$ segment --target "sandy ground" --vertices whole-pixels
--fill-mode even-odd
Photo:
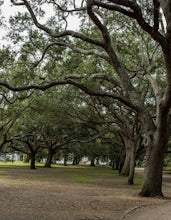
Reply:
[[[121,219],[124,220],[170,220],[171,218],[171,174],[165,174],[163,178],[163,190],[165,197],[162,199],[153,199],[149,198],[150,201],[151,199],[151,203],[143,204],[134,207],[129,210],[127,210],[125,214]],[[140,174],[141,171],[136,172]]]
[[[154,205],[150,205],[138,208],[137,210],[136,208],[132,214],[131,212],[123,219],[128,220],[161,220],[170,220],[171,218],[171,201],[167,202],[163,202],[162,204]]]
[[[171,196],[171,192],[170,175],[167,176],[164,187],[164,192],[168,197],[165,199],[160,199],[142,198],[137,195],[140,190],[140,186],[130,186],[119,183],[117,178],[104,178],[96,182],[85,184],[77,183],[73,183],[68,179],[63,177],[62,168],[49,170],[44,169],[30,170],[26,168],[17,167],[19,168],[0,168],[0,220],[131,220],[145,219],[148,220],[158,219],[163,220],[171,219],[171,201],[168,196]]]

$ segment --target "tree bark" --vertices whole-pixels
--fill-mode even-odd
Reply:
[[[46,168],[51,168],[52,161],[53,157],[54,153],[53,155],[53,150],[52,149],[48,149],[48,154],[47,159],[45,165]]]
[[[129,175],[130,165],[130,158],[131,160],[130,155],[131,157],[130,150],[132,149],[128,150],[127,148],[126,153],[126,157],[125,158],[124,165],[123,166],[120,174],[123,175],[128,176]]]
[[[125,151],[123,148],[120,156],[119,167],[119,173],[120,175],[124,164],[124,163],[126,155]]]
[[[150,197],[163,197],[162,188],[162,178],[163,170],[164,156],[164,152],[158,151],[157,152],[155,148],[159,146],[153,146],[147,150],[147,154],[146,157],[147,157],[145,169],[144,178],[144,182],[142,190],[140,193],[141,196]]]
[[[159,114],[157,127],[155,132],[154,132],[152,136],[152,133],[148,139],[150,140],[148,146],[147,144],[146,159],[146,163],[144,177],[144,182],[142,190],[140,194],[141,195],[147,197],[163,197],[162,188],[163,165],[164,163],[164,155],[167,150],[167,144],[169,135],[169,131],[168,116],[167,111],[165,115],[163,113],[165,112],[161,111],[160,110]]]
[[[35,154],[31,153],[33,154],[30,154],[30,160],[31,158],[30,165],[30,169],[36,169],[35,162]]]
[[[135,169],[135,152],[136,148],[135,150],[135,144],[134,144],[131,149],[130,162],[130,168],[129,173],[128,184],[133,184],[134,182],[134,175],[135,171],[134,173]]]
[[[130,169],[130,165],[132,157],[131,155],[132,151],[132,148],[134,148],[134,144],[132,140],[128,137],[125,136],[124,139],[125,149],[126,155],[125,159],[124,164],[121,171],[121,175],[129,176]]]

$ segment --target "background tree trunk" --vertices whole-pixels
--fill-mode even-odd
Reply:
[[[53,151],[54,150],[50,149],[48,151],[47,161],[46,159],[45,167],[47,168],[51,168],[52,161],[53,157]]]
[[[130,165],[130,169],[129,173],[128,184],[133,184],[134,183],[134,179],[135,167],[135,147],[137,146],[133,145],[135,146],[132,146],[131,150]]]
[[[92,159],[91,160],[90,166],[95,166],[95,159],[94,158]]]
[[[120,174],[123,175],[128,176],[129,175],[130,165],[131,154],[130,149],[125,151],[127,152],[126,155],[125,160]]]
[[[124,165],[125,157],[126,159],[126,154],[124,149],[123,148],[120,156],[119,167],[119,174],[121,174],[122,169]]]
[[[35,154],[31,153],[30,156],[30,169],[36,169],[35,164]]]
[[[23,162],[25,163],[29,163],[30,156],[27,154],[23,154]]]
[[[64,154],[64,166],[67,166],[67,161],[68,155],[66,154]]]
[[[124,139],[125,149],[126,155],[125,159],[124,164],[121,171],[121,175],[129,176],[130,168],[131,158],[132,148],[134,148],[134,143],[130,138],[125,136]]]

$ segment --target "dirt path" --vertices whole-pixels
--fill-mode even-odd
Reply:
[[[138,207],[134,209],[128,214],[123,218],[121,219],[128,220],[170,220],[171,218],[171,201],[167,201],[169,202],[165,202],[155,205],[150,205],[139,207]]]
[[[125,179],[122,185],[122,178],[111,175],[109,176],[104,175],[104,170],[101,176],[101,169],[92,172],[92,179],[90,178],[85,181],[83,181],[85,177],[83,168],[67,168],[45,169],[30,170],[27,168],[21,167],[11,168],[4,168],[0,167],[0,220],[117,220],[121,218],[124,210],[130,209],[132,205],[136,206],[142,201],[133,196],[137,194],[137,187],[131,187],[129,191],[125,186]]]
[[[125,215],[120,219],[123,220],[170,220],[171,218],[171,197],[169,197],[171,189],[171,175],[169,174],[165,174],[163,178],[163,183],[164,193],[168,196],[163,199],[157,200],[153,200],[155,201],[148,204],[144,204],[137,206],[136,206],[131,209],[126,211]],[[140,175],[142,171],[139,170],[138,172]]]
[[[100,169],[96,172],[92,172],[92,179],[90,178],[86,184],[83,180],[85,179],[83,168],[65,168],[28,170],[30,169],[22,167],[12,168],[4,168],[0,167],[0,220],[122,220],[135,220],[142,219],[151,220],[155,219],[166,220],[171,218],[166,218],[171,216],[171,203],[169,199],[165,200],[158,199],[142,198],[137,195],[140,190],[140,185],[129,186],[125,184],[127,180],[122,177],[110,175],[101,175],[101,171]],[[164,193],[171,197],[171,193],[170,176],[168,176],[167,185],[164,186]],[[154,216],[163,216],[159,218],[151,218],[151,210]]]

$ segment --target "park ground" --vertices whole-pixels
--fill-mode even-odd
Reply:
[[[144,198],[141,197],[137,194],[140,192],[142,181],[141,173],[136,174],[135,183],[133,186],[127,185],[127,178],[119,176],[117,172],[108,167],[71,166],[66,167],[60,166],[49,169],[41,167],[35,170],[31,170],[26,166],[0,166],[0,219],[3,220],[132,220],[144,219],[149,220],[157,219],[164,220],[170,219],[171,213],[171,175],[167,174],[164,178],[163,191],[166,196],[164,199]]]

